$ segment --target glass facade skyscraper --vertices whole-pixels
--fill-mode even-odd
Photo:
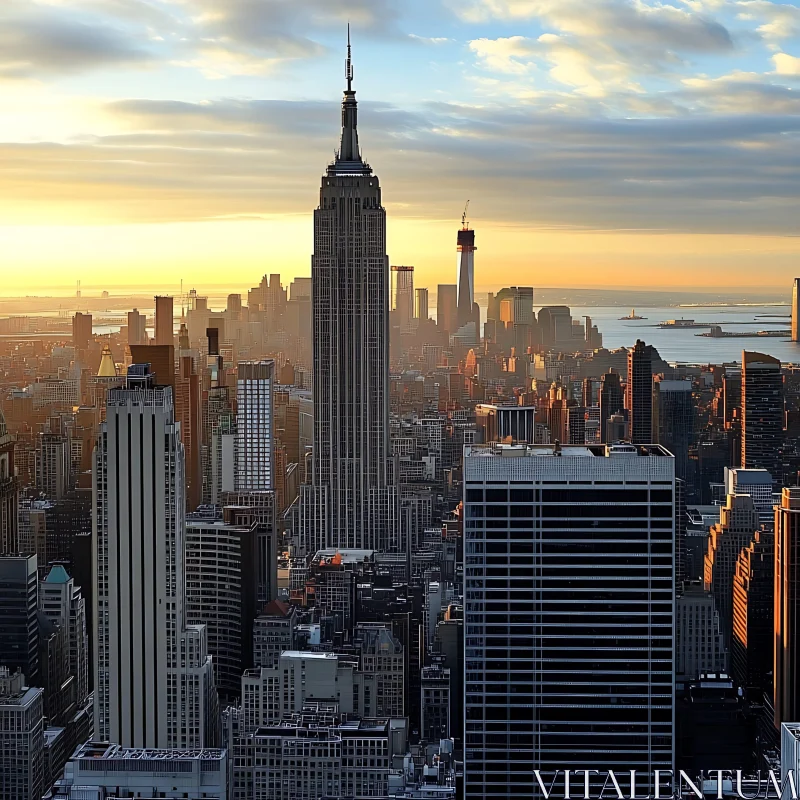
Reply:
[[[672,768],[674,756],[673,660],[675,480],[673,458],[659,446],[497,446],[465,448],[465,795],[468,799],[534,797],[540,792],[533,770],[587,769],[628,771]]]

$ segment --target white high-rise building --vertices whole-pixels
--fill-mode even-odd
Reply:
[[[237,393],[236,456],[235,487],[236,491],[256,492],[271,491],[275,489],[274,464],[274,360],[256,362],[240,362],[238,366]],[[223,448],[222,454],[224,466],[225,452]]]
[[[95,652],[95,737],[130,747],[186,748],[214,746],[218,732],[218,713],[212,661],[208,653],[204,626],[187,626],[184,608],[184,579],[185,497],[184,453],[179,424],[175,422],[171,387],[156,386],[147,365],[133,365],[128,369],[127,388],[108,391],[106,416],[94,455],[93,484],[94,506],[93,524]]]
[[[658,445],[556,446],[501,445],[464,448],[465,630],[465,798],[529,798],[539,795],[534,769],[550,775],[557,769],[592,769],[629,774],[633,768],[642,774],[641,792],[654,770],[674,767],[674,639],[675,491],[674,458]]]
[[[353,73],[348,46],[340,148],[322,180],[319,205],[314,214],[314,254],[312,258],[313,372],[314,413],[313,484],[303,488],[300,522],[306,551],[312,553],[327,547],[388,551],[403,549],[397,533],[397,493],[389,484],[389,264],[386,249],[386,218],[379,181],[361,155],[357,127],[357,101],[352,87]]]
[[[89,693],[89,662],[85,602],[80,588],[67,573],[63,566],[55,565],[51,569],[46,578],[39,583],[39,608],[42,613],[67,632],[70,666],[70,671],[75,680],[76,700],[77,704],[83,704]]]

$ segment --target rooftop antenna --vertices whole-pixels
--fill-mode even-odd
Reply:
[[[467,200],[464,211],[462,215],[462,230],[468,230],[467,215],[470,203],[470,200]]]
[[[352,92],[352,84],[354,73],[352,62],[351,53],[350,30],[350,24],[348,21],[347,48],[347,53],[345,75],[347,82],[347,91]]]

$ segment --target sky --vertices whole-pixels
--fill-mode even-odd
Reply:
[[[80,282],[87,288],[254,285],[263,273],[309,275],[314,210],[322,174],[338,143],[346,28],[351,23],[362,150],[383,184],[391,264],[414,264],[416,286],[456,282],[456,233],[466,201],[477,241],[476,286],[480,291],[505,285],[682,288],[748,287],[754,294],[787,286],[800,267],[800,0],[166,0],[2,0],[0,14],[0,293],[57,293]]]

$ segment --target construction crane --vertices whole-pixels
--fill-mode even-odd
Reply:
[[[467,221],[467,215],[469,207],[470,201],[471,200],[467,200],[464,211],[462,215],[462,229],[466,231],[468,226]]]

